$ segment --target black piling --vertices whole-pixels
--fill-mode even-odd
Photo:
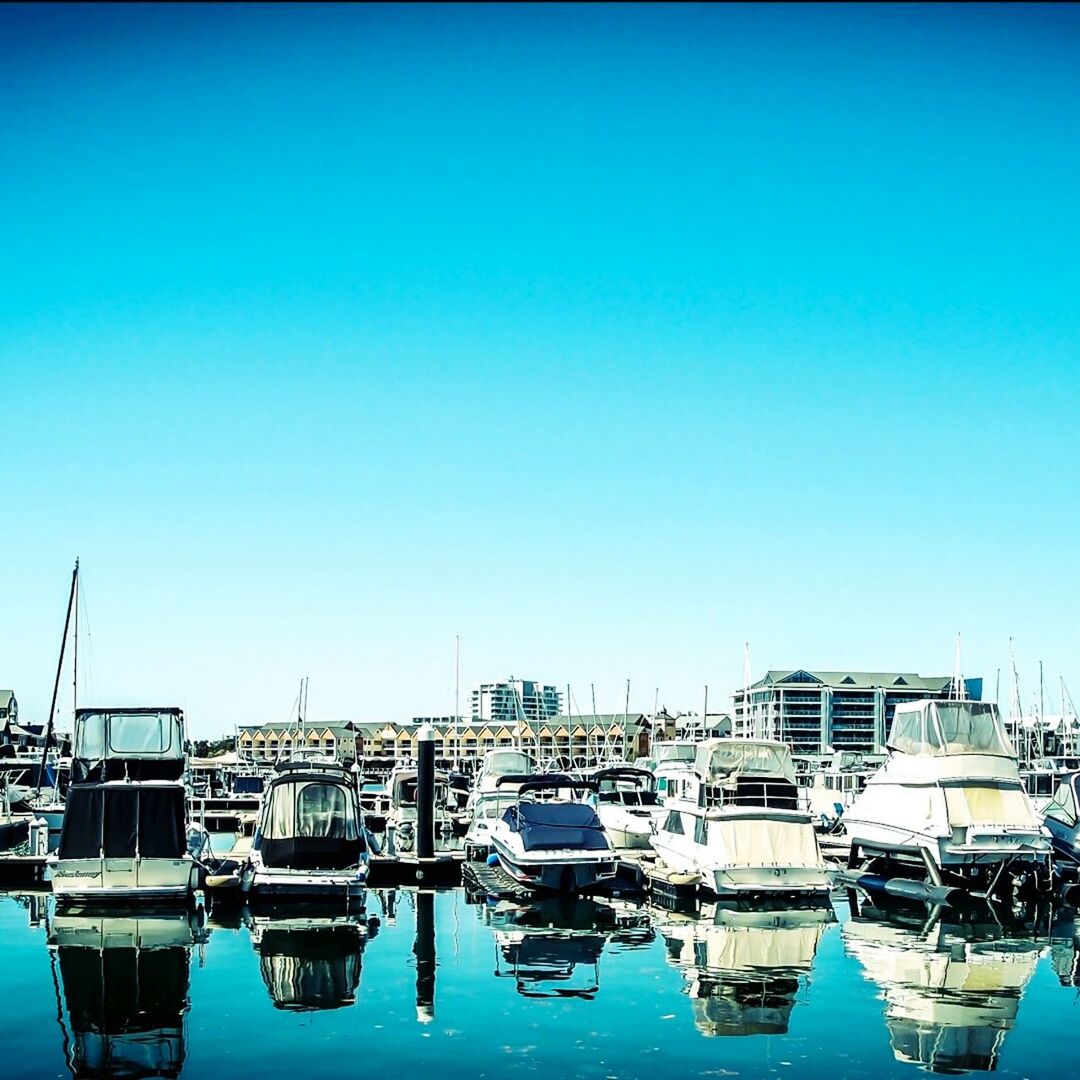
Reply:
[[[435,787],[435,753],[434,730],[429,724],[424,724],[418,733],[417,754],[417,823],[416,854],[421,859],[434,857],[434,809]]]

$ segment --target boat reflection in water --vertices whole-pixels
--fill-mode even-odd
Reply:
[[[70,1071],[74,1077],[178,1077],[183,1067],[185,1055],[185,1017],[188,1007],[191,948],[196,939],[191,913],[183,912],[92,914],[67,909],[54,917],[49,933],[49,945],[57,960],[66,1014],[59,1014]]]
[[[518,993],[526,997],[593,998],[599,990],[599,965],[605,946],[609,941],[623,948],[638,947],[652,941],[654,934],[643,911],[593,899],[560,896],[524,905],[506,901],[482,909],[484,921],[494,929],[496,977],[514,979]]]
[[[249,922],[252,944],[260,959],[260,972],[275,1008],[293,1011],[329,1010],[354,1005],[360,980],[362,955],[369,938],[377,934],[378,920],[355,916],[251,917]]]
[[[928,910],[924,905],[890,905],[887,909],[853,900],[851,920],[842,927],[846,951],[859,960],[866,974],[884,993],[886,1022],[895,1059],[917,1064],[936,1072],[994,1071],[1006,1035],[1015,1022],[1021,996],[1036,967],[1041,947],[1037,942],[1010,928],[1008,939],[988,908],[960,914],[949,909]]]
[[[697,914],[654,909],[653,917],[665,940],[669,962],[683,969],[698,1031],[707,1036],[786,1034],[802,978],[809,974],[823,934],[836,917],[831,907],[819,904],[791,907],[754,908],[744,902],[703,904]]]

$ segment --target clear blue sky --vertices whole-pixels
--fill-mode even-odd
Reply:
[[[952,672],[955,632],[964,632],[966,672],[993,681],[1014,636],[1028,698],[1039,657],[1080,696],[1078,437],[1080,402],[1080,8],[552,7],[542,8],[8,8],[0,10],[0,266],[0,686],[15,688],[29,720],[46,713],[71,561],[82,556],[89,635],[82,643],[87,700],[182,703],[198,735],[288,715],[300,675],[311,675],[311,718],[392,718],[453,709],[453,636],[462,635],[462,683],[514,674],[573,686],[578,708],[621,709],[628,676],[634,706],[699,707],[705,682],[715,703],[742,680],[743,642],[750,640],[755,677],[770,666]]]

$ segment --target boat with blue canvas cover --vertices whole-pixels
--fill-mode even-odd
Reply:
[[[501,866],[520,883],[535,891],[571,893],[587,892],[613,880],[617,871],[616,855],[594,807],[573,796],[596,792],[596,784],[555,774],[531,778],[519,786],[514,800],[491,826],[488,838]],[[506,779],[516,783],[521,777]]]

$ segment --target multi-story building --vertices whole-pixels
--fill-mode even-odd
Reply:
[[[237,744],[238,759],[258,763],[276,762],[300,751],[314,752],[348,762],[357,758],[357,741],[356,726],[350,722],[322,724],[309,721],[300,726],[294,722],[272,722],[257,726],[243,726],[238,729]]]
[[[355,724],[358,755],[368,762],[415,760],[420,726],[425,722],[432,724],[437,759],[444,764],[454,765],[476,760],[489,750],[503,748],[519,748],[533,756],[540,766],[555,762],[561,768],[586,767],[604,760],[629,759],[647,754],[653,737],[663,738],[667,732],[663,717],[650,718],[639,713],[555,716],[538,721],[482,722],[468,718],[416,718],[417,723],[401,724],[368,722]]]
[[[788,743],[796,754],[824,754],[834,750],[850,750],[882,754],[897,703],[928,698],[946,699],[954,695],[954,677],[923,677],[912,673],[814,672],[799,670],[772,670],[747,690],[735,691],[733,731],[736,736],[775,738]],[[965,679],[965,696],[981,699],[982,679]]]
[[[18,722],[18,703],[12,690],[0,690],[0,721],[7,720],[14,722]]]
[[[506,682],[482,684],[471,691],[472,720],[490,723],[515,723],[521,720],[528,722],[540,722],[559,715],[562,707],[562,694],[553,686],[540,684],[533,681],[509,678]]]

